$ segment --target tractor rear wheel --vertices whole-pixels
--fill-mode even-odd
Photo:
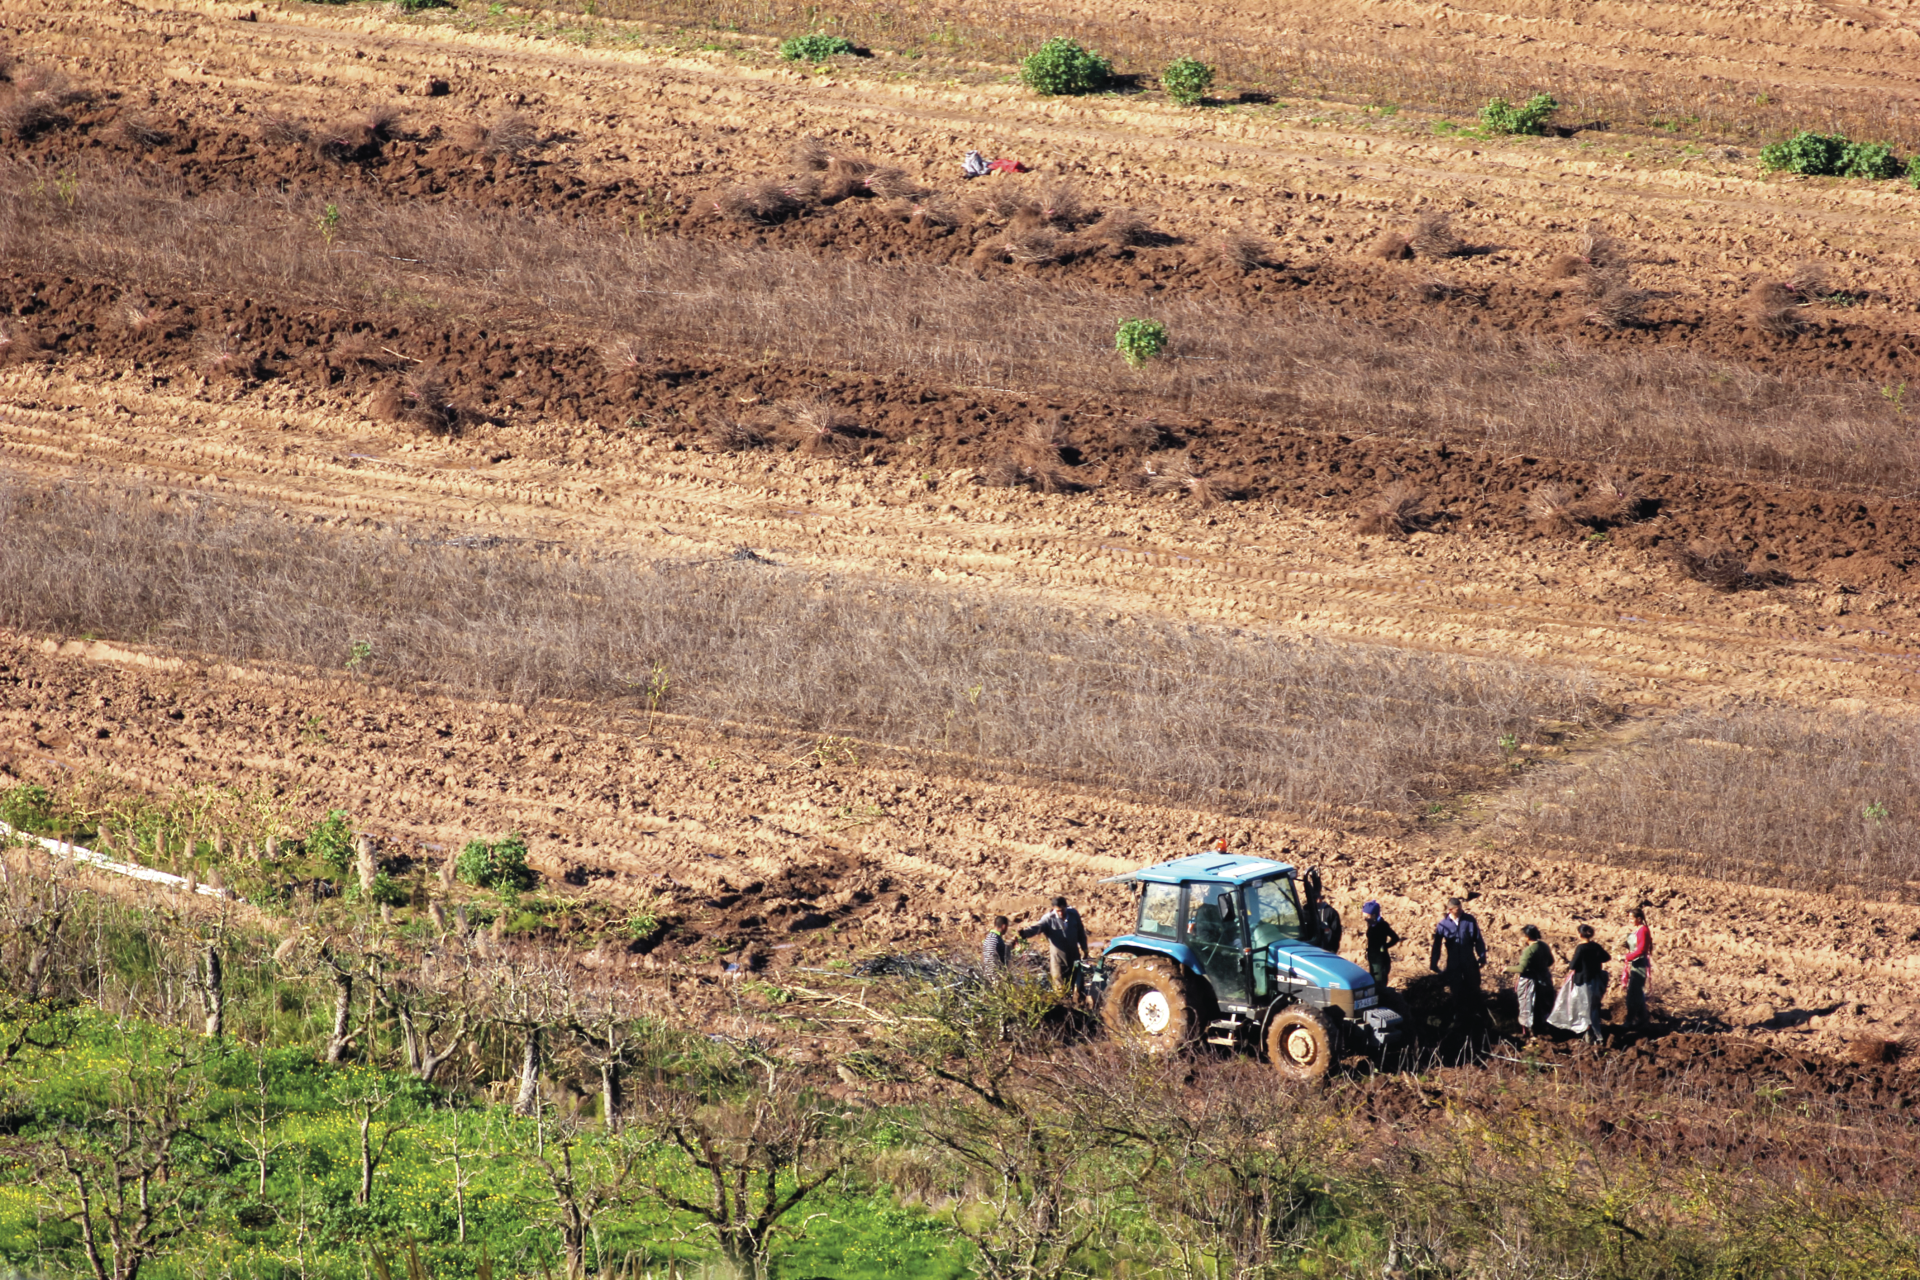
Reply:
[[[1334,1029],[1324,1014],[1301,1005],[1291,1005],[1275,1014],[1270,1022],[1266,1037],[1267,1056],[1274,1067],[1285,1077],[1302,1082],[1313,1082],[1325,1077],[1334,1061]]]
[[[1194,999],[1186,976],[1175,962],[1160,957],[1135,956],[1122,959],[1109,981],[1101,1016],[1115,1039],[1152,1053],[1170,1053],[1185,1048],[1197,1038],[1197,1018]]]

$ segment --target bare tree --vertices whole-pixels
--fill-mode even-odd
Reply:
[[[277,1140],[269,1136],[269,1128],[279,1119],[282,1109],[272,1102],[270,1073],[264,1051],[256,1050],[253,1056],[257,1083],[251,1097],[233,1102],[232,1117],[238,1142],[248,1153],[256,1168],[256,1196],[265,1200],[270,1157],[292,1144],[292,1139],[282,1138]]]
[[[357,1127],[360,1171],[354,1203],[364,1206],[372,1203],[376,1170],[383,1161],[395,1135],[410,1127],[410,1121],[396,1112],[394,1104],[400,1100],[400,1090],[387,1076],[369,1067],[349,1069],[334,1080],[331,1091],[334,1100],[347,1111]]]
[[[638,1012],[632,993],[612,982],[574,988],[567,1010],[567,1025],[586,1060],[596,1069],[599,1078],[602,1119],[609,1135],[619,1133],[624,1096],[624,1075],[634,1064],[641,1047],[633,1035]]]
[[[50,1176],[47,1185],[63,1219],[75,1224],[94,1280],[136,1280],[142,1267],[163,1245],[197,1228],[206,1204],[180,1158],[194,1139],[192,1111],[205,1089],[196,1065],[181,1054],[161,1063],[138,1062],[117,1073],[109,1085],[110,1101],[87,1128],[63,1127],[47,1141],[40,1163]]]
[[[546,1173],[556,1217],[568,1280],[578,1280],[586,1275],[586,1250],[597,1217],[605,1208],[624,1203],[637,1167],[648,1151],[634,1144],[582,1143],[579,1123],[571,1117],[556,1117],[550,1129],[544,1116],[539,1121],[543,1133],[535,1149],[535,1159]]]
[[[694,1193],[651,1176],[644,1184],[645,1193],[659,1202],[696,1216],[710,1229],[726,1261],[754,1280],[765,1280],[770,1244],[786,1218],[839,1169],[843,1154],[840,1117],[825,1110],[770,1065],[761,1064],[762,1085],[746,1098],[709,1106],[682,1084],[662,1075],[640,1092],[638,1117],[625,1140],[642,1148],[669,1142],[689,1159],[706,1189]]]

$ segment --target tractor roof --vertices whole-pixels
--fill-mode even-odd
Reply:
[[[1189,882],[1223,882],[1239,884],[1282,873],[1291,874],[1295,868],[1290,864],[1262,858],[1214,852],[1185,856],[1107,879],[1102,883],[1144,882],[1174,884]]]

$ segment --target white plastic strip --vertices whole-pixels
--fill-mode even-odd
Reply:
[[[38,836],[15,829],[0,821],[0,836],[40,845],[58,856],[114,873],[183,890],[190,883],[186,878],[166,872],[117,861],[97,852],[68,842]],[[224,889],[197,882],[194,887],[197,894],[226,899],[236,897]]]

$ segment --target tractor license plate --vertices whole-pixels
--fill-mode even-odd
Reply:
[[[1379,1001],[1377,993],[1369,992],[1356,997],[1354,1006],[1356,1012],[1364,1011],[1375,1007]]]

